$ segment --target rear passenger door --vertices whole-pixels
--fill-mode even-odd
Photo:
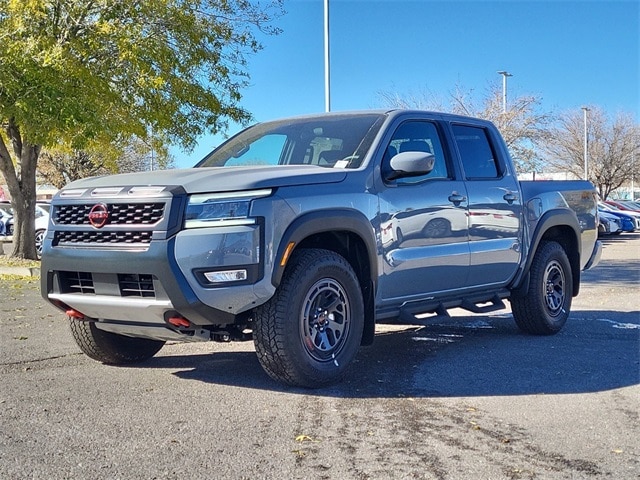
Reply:
[[[470,264],[468,282],[469,287],[484,285],[499,285],[507,283],[515,273],[520,262],[521,252],[522,218],[522,205],[517,180],[505,163],[505,157],[508,153],[502,139],[495,136],[495,132],[483,126],[459,123],[451,125],[456,147],[463,168],[468,199]]]

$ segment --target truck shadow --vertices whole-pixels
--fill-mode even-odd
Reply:
[[[159,356],[137,367],[175,369],[174,375],[180,378],[214,384],[279,391],[297,394],[350,398],[498,396],[544,394],[570,394],[602,391],[640,384],[640,312],[625,313],[609,311],[574,311],[565,329],[557,336],[543,337],[526,335],[519,332],[510,315],[458,317],[423,327],[411,327],[377,334],[374,346],[362,348],[355,362],[342,383],[329,388],[311,390],[285,387],[272,380],[263,372],[253,351],[227,351],[209,354]]]

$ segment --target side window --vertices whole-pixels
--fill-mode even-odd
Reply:
[[[479,127],[475,127],[462,125],[453,125],[452,127],[464,170],[466,178],[485,179],[491,179],[499,177],[499,169],[485,129]]]
[[[382,166],[383,170],[390,168],[390,161],[393,156],[399,153],[410,151],[415,151],[431,153],[435,155],[435,164],[433,169],[429,174],[416,177],[398,179],[393,182],[399,184],[418,183],[428,179],[433,179],[437,178],[444,179],[449,177],[446,160],[438,132],[435,124],[425,121],[409,121],[400,125],[394,133],[385,153]]]

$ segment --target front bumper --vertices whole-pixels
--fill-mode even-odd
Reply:
[[[248,311],[267,300],[274,290],[262,269],[261,248],[263,235],[261,225],[207,228],[180,231],[169,239],[154,239],[148,245],[138,248],[130,247],[85,245],[78,247],[55,245],[55,228],[47,232],[41,269],[42,296],[61,310],[73,309],[89,319],[105,322],[143,326],[173,328],[167,322],[168,318],[178,316],[186,319],[196,328],[222,329],[245,318]],[[230,269],[245,269],[250,272],[244,282],[215,285],[207,282],[203,272]]]

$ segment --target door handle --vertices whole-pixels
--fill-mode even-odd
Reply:
[[[507,192],[503,197],[504,200],[508,202],[507,203],[511,204],[516,201],[518,200],[518,196],[511,192]]]
[[[466,201],[467,200],[466,196],[461,195],[456,192],[453,192],[448,198],[448,200],[454,204],[455,206],[459,206],[461,203]]]

